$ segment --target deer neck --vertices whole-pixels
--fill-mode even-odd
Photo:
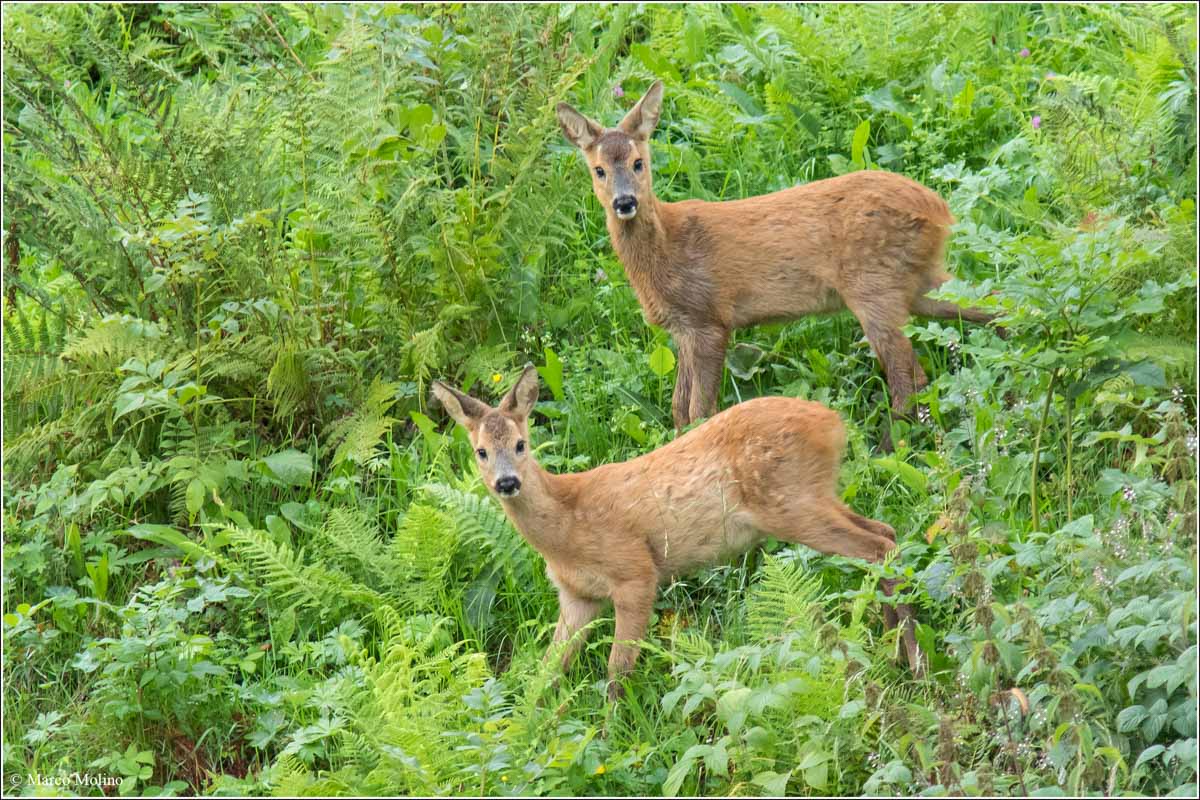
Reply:
[[[662,268],[668,259],[669,239],[666,223],[666,205],[651,194],[649,201],[640,208],[632,220],[620,220],[610,208],[607,213],[607,225],[613,246],[631,281],[636,287],[641,277],[651,275]]]
[[[534,461],[526,474],[519,495],[511,498],[499,497],[501,504],[506,514],[525,539],[544,556],[550,556],[564,550],[568,543],[569,520],[573,513],[571,499],[576,476],[550,474]]]

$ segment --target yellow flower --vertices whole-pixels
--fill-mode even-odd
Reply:
[[[501,777],[501,781],[503,782],[507,782],[508,781],[508,777],[506,775],[502,775]]]
[[[601,775],[605,773],[606,769],[604,765],[600,764],[596,769],[594,774]]]
[[[502,375],[499,373],[494,373],[492,376],[492,383],[499,383],[502,379]]]

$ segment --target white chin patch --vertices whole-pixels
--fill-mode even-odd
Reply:
[[[636,208],[628,212],[615,212],[618,219],[625,220],[629,220],[635,217],[637,212]]]
[[[498,494],[502,497],[509,498],[513,498],[519,495],[520,491],[519,489],[515,489],[510,492],[502,492],[498,491]]]

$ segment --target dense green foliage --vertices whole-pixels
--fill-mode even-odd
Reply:
[[[457,794],[1194,793],[1196,785],[1196,11],[1191,6],[522,6],[317,6],[234,5],[30,6],[4,9],[4,773],[116,775],[122,794],[177,792]],[[920,424],[889,420],[883,377],[855,321],[846,314],[738,332],[721,405],[767,393],[811,397],[838,409],[851,432],[842,484],[847,503],[897,527],[901,556],[877,567],[785,546],[683,579],[664,591],[626,700],[606,707],[603,682],[612,616],[600,618],[584,655],[558,685],[540,660],[556,622],[556,600],[538,559],[479,485],[465,436],[428,405],[428,380],[439,376],[494,399],[531,359],[545,378],[532,442],[546,467],[564,472],[631,457],[670,440],[671,340],[646,324],[612,250],[584,168],[555,125],[554,103],[565,100],[612,125],[657,76],[667,82],[663,119],[652,146],[661,197],[739,198],[861,168],[901,171],[943,193],[957,217],[944,296],[993,307],[1012,334],[914,320],[910,329],[930,377]],[[879,579],[905,575],[934,671],[918,681],[895,659],[897,639],[881,630]],[[872,446],[890,423],[898,450],[881,458]]]

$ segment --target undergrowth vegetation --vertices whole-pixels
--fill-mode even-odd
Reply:
[[[1113,794],[1195,794],[1197,777],[1196,462],[1196,12],[1191,5],[794,6],[136,5],[21,6],[4,10],[3,791],[33,793],[30,776],[114,775],[120,794]],[[884,379],[856,322],[845,314],[739,331],[723,381],[721,407],[766,393],[814,398],[839,410],[850,431],[842,494],[857,511],[896,526],[902,553],[879,567],[783,546],[681,579],[661,592],[642,657],[620,704],[603,701],[612,613],[599,619],[584,654],[561,681],[541,661],[558,613],[542,564],[479,485],[467,440],[428,400],[433,377],[496,399],[532,360],[544,379],[532,440],[545,467],[568,472],[639,455],[671,439],[672,341],[646,324],[612,249],[585,171],[553,119],[561,100],[613,125],[656,77],[667,83],[662,121],[651,145],[660,197],[738,199],[858,169],[893,169],[946,196],[956,217],[943,296],[993,309],[1009,332],[913,320],[909,329],[930,377],[919,422],[889,419]],[[879,580],[904,576],[932,674],[914,680],[881,625]],[[883,457],[873,447],[888,424],[898,448]]]

